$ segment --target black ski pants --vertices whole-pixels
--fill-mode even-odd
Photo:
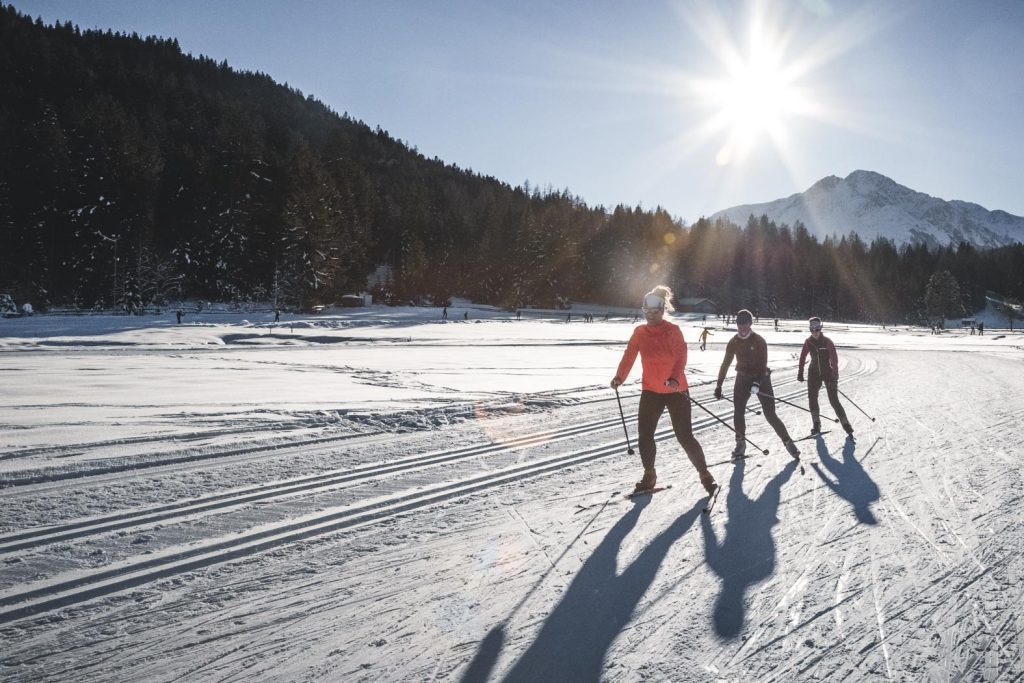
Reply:
[[[701,446],[694,436],[692,430],[690,401],[687,392],[661,393],[645,390],[641,392],[638,417],[638,444],[642,462],[645,469],[654,467],[657,448],[654,436],[657,425],[663,412],[668,409],[675,436],[698,473],[707,470],[705,456]]]
[[[762,409],[762,414],[782,441],[790,441],[790,435],[776,412],[773,387],[772,387],[769,370],[759,380],[760,387],[758,396]],[[751,394],[751,388],[756,378],[737,374],[734,386],[734,424],[737,441],[743,441],[745,437],[745,416],[746,406]]]
[[[848,419],[844,409],[839,400],[837,380],[823,381],[819,373],[809,371],[807,380],[808,398],[809,407],[811,412],[813,426],[820,428],[819,401],[820,386],[824,383],[829,402],[843,426],[848,425]]]

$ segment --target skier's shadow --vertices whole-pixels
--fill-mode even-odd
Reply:
[[[870,508],[871,503],[880,499],[880,490],[855,457],[856,443],[852,438],[848,437],[844,446],[841,461],[832,457],[823,439],[819,437],[817,441],[817,451],[821,463],[832,477],[828,477],[816,463],[812,463],[813,468],[825,484],[836,494],[849,502],[853,506],[855,515],[860,522],[875,525],[877,521]]]
[[[736,462],[730,481],[727,499],[728,514],[723,541],[719,543],[709,518],[702,519],[707,565],[722,579],[722,587],[714,607],[713,621],[716,634],[726,638],[735,638],[740,632],[744,622],[744,601],[747,588],[771,576],[775,566],[775,548],[770,529],[778,522],[777,515],[782,486],[796,470],[797,463],[794,459],[770,481],[757,501],[747,497],[742,488],[744,461]]]
[[[618,571],[617,558],[623,542],[636,525],[642,511],[650,502],[650,497],[635,501],[633,506],[609,531],[573,579],[560,602],[547,618],[536,638],[505,676],[504,681],[596,681],[601,679],[605,656],[613,641],[629,622],[636,607],[652,583],[661,564],[674,542],[683,536],[700,514],[706,500],[701,500],[652,540],[624,570]],[[485,639],[462,681],[480,681],[488,678],[504,643],[504,627],[499,624]]]

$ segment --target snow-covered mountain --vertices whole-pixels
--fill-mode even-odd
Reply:
[[[735,206],[715,213],[710,219],[723,218],[744,226],[749,217],[765,215],[778,224],[803,223],[811,233],[819,237],[857,232],[867,243],[879,236],[890,238],[898,244],[921,242],[934,246],[965,241],[979,247],[995,247],[1024,241],[1024,218],[1000,210],[990,211],[977,204],[957,200],[947,201],[907,188],[878,173],[858,169],[843,179],[833,176],[823,178],[804,192],[766,203]]]

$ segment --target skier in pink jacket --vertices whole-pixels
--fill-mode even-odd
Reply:
[[[801,382],[805,380],[804,370],[805,360],[810,356],[810,362],[807,374],[808,401],[812,417],[811,435],[821,434],[821,430],[818,395],[824,382],[829,401],[847,434],[853,435],[853,430],[838,396],[838,357],[834,343],[822,333],[822,320],[813,316],[809,321],[810,336],[805,341],[800,355],[797,380]]]
[[[643,477],[636,485],[636,492],[654,488],[657,478],[655,467],[656,445],[654,434],[662,413],[668,409],[675,435],[699,475],[701,483],[711,495],[717,486],[707,467],[704,452],[692,432],[691,409],[685,372],[687,348],[680,329],[674,323],[664,320],[664,312],[673,310],[671,302],[672,291],[664,285],[655,288],[644,297],[643,307],[646,323],[635,328],[610,385],[616,390],[625,380],[639,353],[642,366],[642,388],[638,416],[638,443],[644,471]]]

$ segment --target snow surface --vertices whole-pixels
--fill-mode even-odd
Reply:
[[[631,313],[593,307],[597,322],[583,323],[579,313],[525,311],[521,322],[506,311],[455,304],[442,322],[439,309],[370,307],[311,317],[216,313],[161,317],[41,316],[0,321],[0,680],[102,681],[368,681],[453,680],[566,681],[1019,680],[1024,674],[1024,493],[1019,436],[1024,403],[1024,335],[990,327],[985,334],[825,323],[839,350],[844,404],[857,432],[853,441],[832,423],[822,439],[800,441],[802,459],[792,461],[762,418],[748,415],[748,436],[771,453],[731,465],[732,433],[696,406],[693,428],[724,491],[710,516],[695,474],[662,418],[657,472],[670,489],[646,498],[623,498],[640,473],[639,456],[628,456],[614,392],[606,388],[633,326]],[[794,380],[804,321],[762,321],[754,328],[768,340],[774,377],[780,416],[794,434],[808,433],[805,387]],[[695,399],[730,423],[731,405],[710,396],[729,332],[714,318],[708,350],[697,350],[698,316],[677,316],[690,346],[687,376]],[[620,391],[633,447],[640,364]]]

